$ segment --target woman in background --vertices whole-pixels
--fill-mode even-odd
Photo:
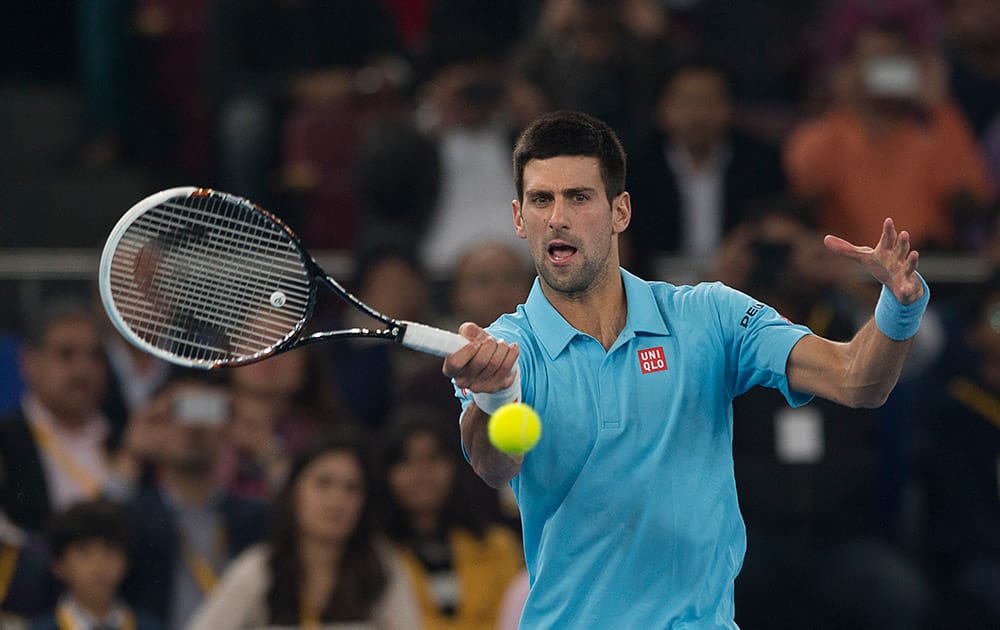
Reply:
[[[428,630],[492,629],[497,621],[501,600],[508,586],[523,567],[523,554],[515,535],[505,527],[481,522],[476,512],[469,508],[460,471],[472,469],[460,468],[457,426],[412,408],[404,408],[383,433],[387,491],[386,532],[396,545],[416,592],[424,628]]]
[[[252,547],[235,559],[222,577],[217,589],[196,614],[188,630],[231,630],[268,627],[335,628],[394,630],[410,630],[418,625],[419,613],[405,573],[388,546],[380,543],[372,516],[371,488],[374,479],[370,460],[360,433],[348,427],[339,427],[334,433],[304,449],[294,462],[284,489],[276,498],[274,529],[269,543]]]

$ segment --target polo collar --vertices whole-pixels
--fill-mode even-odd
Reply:
[[[615,346],[640,334],[663,335],[671,335],[670,331],[649,284],[624,269],[620,269],[626,295],[628,315],[625,327],[620,334]],[[546,298],[540,286],[540,280],[536,278],[524,306],[525,313],[533,329],[537,331],[539,340],[552,360],[559,355],[576,335],[584,334],[571,326]]]

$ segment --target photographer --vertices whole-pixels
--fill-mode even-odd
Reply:
[[[980,241],[976,234],[968,234],[966,228],[976,224],[983,208],[992,201],[994,194],[969,124],[948,97],[944,65],[936,52],[919,44],[920,38],[905,21],[870,15],[854,32],[845,57],[829,76],[834,99],[827,113],[794,129],[785,148],[785,164],[792,189],[802,201],[814,204],[819,227],[850,241],[870,232],[879,226],[886,208],[891,208],[899,221],[909,226],[913,244],[923,249],[966,249]]]
[[[182,628],[206,595],[212,591],[224,567],[233,556],[260,539],[268,511],[266,504],[237,497],[224,491],[219,483],[216,466],[230,418],[230,400],[225,390],[189,376],[180,376],[170,379],[162,392],[131,418],[117,466],[119,474],[135,479],[146,465],[150,465],[153,473],[147,482],[132,491],[128,504],[136,532],[132,571],[125,585],[125,593],[131,603],[158,616],[167,628]]]

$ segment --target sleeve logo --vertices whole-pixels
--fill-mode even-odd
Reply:
[[[743,316],[740,323],[741,327],[747,328],[751,318],[758,314],[766,306],[762,303],[759,302],[752,305],[746,312]]]
[[[643,374],[667,370],[667,366],[663,348],[662,346],[637,351],[638,357],[641,370]]]

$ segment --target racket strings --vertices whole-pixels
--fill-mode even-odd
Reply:
[[[279,225],[243,202],[218,194],[174,198],[141,214],[122,236],[111,265],[112,296],[123,319],[143,341],[191,360],[213,362],[263,354],[299,330],[311,307],[312,286],[297,245]]]

